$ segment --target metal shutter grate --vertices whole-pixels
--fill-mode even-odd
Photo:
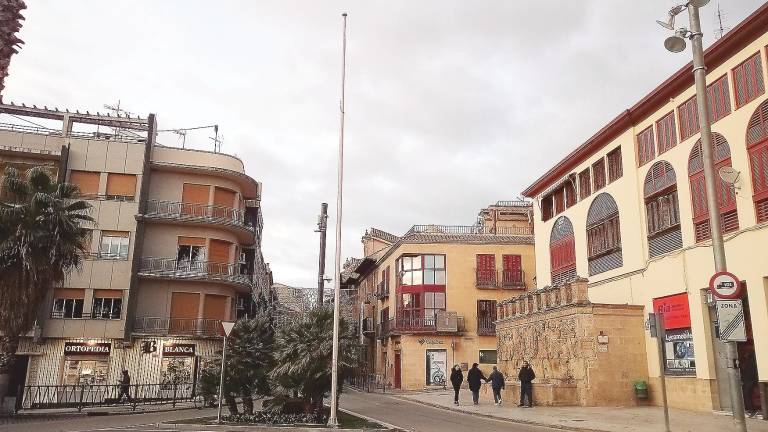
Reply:
[[[675,229],[653,238],[649,239],[649,256],[654,257],[682,248],[682,237],[680,228],[678,227]]]
[[[755,203],[756,213],[758,223],[768,221],[768,199],[764,199]]]
[[[598,258],[592,259],[589,262],[589,274],[590,276],[605,272],[609,270],[621,267],[623,264],[622,252],[620,250],[615,252]]]

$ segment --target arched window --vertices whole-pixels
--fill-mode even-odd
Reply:
[[[759,106],[750,119],[747,129],[746,136],[746,143],[750,159],[751,173],[753,188],[753,199],[756,211],[756,218],[758,223],[768,221],[768,101],[765,101]]]
[[[571,222],[567,217],[563,216],[556,220],[553,226],[550,238],[550,264],[551,268],[552,284],[559,284],[571,280],[576,276],[575,253],[575,244],[573,227]]]
[[[695,241],[699,242],[711,238],[706,193],[706,187],[703,169],[702,144],[700,138],[692,148],[689,158],[688,167],[691,195]],[[735,231],[739,228],[735,191],[734,187],[723,181],[718,178],[719,186],[717,196],[721,220],[721,229],[723,233]],[[723,136],[717,133],[712,133],[713,156],[715,164],[715,174],[722,167],[731,166],[731,155],[729,145]]]
[[[646,176],[644,184],[644,192],[647,222],[649,249],[649,256],[654,257],[683,247],[680,226],[676,177],[673,167],[667,161],[658,161],[652,165]]]
[[[594,275],[623,266],[618,208],[614,199],[608,193],[601,193],[595,198],[590,206],[587,217],[587,232],[589,276]]]

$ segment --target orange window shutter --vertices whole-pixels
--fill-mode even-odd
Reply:
[[[179,236],[178,239],[178,245],[191,246],[205,246],[205,238],[193,237],[187,237]]]
[[[210,261],[216,263],[230,263],[230,253],[231,243],[223,240],[211,239],[210,244]]]
[[[107,236],[114,237],[129,237],[129,232],[119,231],[114,231],[102,230],[101,232],[101,236],[103,237]]]
[[[59,299],[84,299],[85,289],[64,288],[58,288],[54,290],[54,298]]]
[[[106,195],[125,196],[135,196],[137,179],[136,175],[130,174],[109,173],[107,177]]]
[[[69,182],[75,184],[79,187],[81,194],[86,195],[97,195],[99,190],[100,172],[79,171],[73,170],[70,173],[70,178]]]
[[[210,185],[203,185],[187,183],[183,185],[182,200],[183,202],[192,204],[207,205],[209,204]]]
[[[218,187],[216,187],[214,191],[214,205],[229,208],[233,208],[235,204],[235,192],[231,190]]]
[[[114,298],[123,299],[123,290],[103,289],[95,289],[94,292],[94,298]]]
[[[173,292],[171,298],[171,310],[170,312],[171,318],[197,318],[198,313],[200,294],[198,293]]]
[[[226,320],[226,308],[228,297],[221,295],[216,295],[206,294],[204,299],[203,318],[208,319]]]

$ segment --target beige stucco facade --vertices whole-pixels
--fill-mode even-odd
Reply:
[[[655,103],[655,94],[669,91],[664,85],[629,110],[625,118],[629,125],[622,130],[618,119],[600,132],[571,157],[559,164],[525,191],[535,200],[536,260],[538,288],[552,285],[550,245],[550,234],[561,217],[567,217],[573,226],[576,274],[589,279],[589,300],[594,303],[640,305],[652,313],[654,299],[687,292],[693,345],[695,349],[695,373],[689,376],[667,376],[671,406],[697,410],[728,409],[727,382],[724,375],[724,350],[715,337],[713,306],[707,303],[707,287],[714,270],[711,241],[695,241],[688,159],[700,133],[681,141],[678,124],[674,132],[677,144],[641,166],[638,160],[638,134],[649,127],[658,128],[657,121],[672,111],[679,123],[679,106],[695,94],[687,68],[674,76],[665,85],[682,87],[663,102]],[[764,22],[768,9],[763,7],[730,35],[734,40],[727,40],[707,51],[709,84],[726,75],[729,88],[730,113],[713,123],[712,131],[725,137],[730,148],[731,166],[742,174],[735,185],[738,229],[725,235],[725,247],[729,270],[745,281],[752,335],[747,345],[754,345],[760,381],[768,381],[768,255],[764,252],[768,239],[768,224],[757,222],[753,193],[752,169],[745,139],[748,123],[759,107],[768,101],[765,91],[743,105],[737,104],[733,69],[758,52],[762,63],[761,78],[766,83],[768,35],[760,22]],[[667,161],[675,170],[682,246],[649,259],[648,224],[643,184],[649,171],[657,161]],[[599,193],[608,193],[619,207],[621,266],[590,276],[587,229],[590,206]],[[616,148],[621,148],[623,174],[620,178],[570,205],[546,221],[540,204],[551,197],[552,187],[587,170]],[[658,393],[659,362],[656,353],[656,341],[646,333],[646,354],[652,394]],[[605,130],[616,130],[615,136],[601,139]]]

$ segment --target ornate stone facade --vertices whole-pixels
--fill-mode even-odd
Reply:
[[[521,363],[525,360],[530,362],[537,375],[534,385],[534,400],[543,405],[623,406],[636,404],[631,381],[638,379],[647,380],[643,311],[642,306],[592,304],[587,298],[587,280],[579,279],[567,284],[539,290],[499,303],[496,327],[498,342],[498,360],[501,370],[514,381]]]

